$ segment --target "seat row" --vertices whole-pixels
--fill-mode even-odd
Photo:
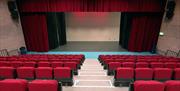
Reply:
[[[124,63],[135,63],[133,64],[141,62],[142,63],[146,63],[150,64],[155,62],[160,63],[164,63],[164,64],[173,62],[172,63],[180,63],[180,61],[174,60],[170,60],[156,61],[152,61],[151,59],[151,62],[146,60],[142,61],[136,61],[136,62],[132,60],[129,59],[125,61],[122,61],[118,60],[120,61],[114,60],[107,61],[109,60],[107,60],[102,63],[105,69],[106,69],[108,64],[112,62],[118,62],[123,64]],[[179,64],[179,65],[180,65],[180,64]]]
[[[123,68],[119,67],[121,68],[117,68],[115,72],[114,81],[114,86],[119,86],[121,84],[128,83],[132,82],[136,80],[156,80],[160,81],[175,80],[180,80],[180,68],[177,68],[173,70],[168,68],[153,68],[155,69],[149,68],[135,68],[137,69],[129,68]]]
[[[137,63],[130,62],[126,62],[122,63],[118,62],[110,62],[109,64],[108,62],[107,69],[108,75],[113,75],[114,70],[118,68],[118,67],[122,67],[137,68],[169,68],[173,69],[176,68],[180,68],[180,61],[179,63],[173,62],[165,62],[167,63],[155,62],[150,63],[144,62],[135,62]]]
[[[164,83],[156,81],[137,81],[133,83],[130,87],[130,91],[180,91],[180,81],[175,81],[169,80],[171,81],[167,81]]]
[[[20,67],[16,69],[12,67],[0,67],[0,78],[3,79],[15,79],[13,78],[24,79],[30,80],[39,79],[54,79],[59,81],[63,83],[64,84],[73,85],[73,70],[72,72],[71,68],[67,67],[58,67],[54,68],[50,67],[40,67],[36,68],[30,67]]]
[[[103,64],[101,65],[105,65],[109,63],[110,62],[150,62],[148,63],[155,62],[180,62],[180,58],[172,57],[161,56],[157,55],[153,56],[145,56],[135,55],[137,56],[133,55],[103,55],[105,56],[101,55],[100,55],[98,59],[99,59],[99,61]]]
[[[10,62],[4,61],[0,61],[0,67],[15,67],[13,68],[22,67],[53,67],[53,68],[57,67],[70,66],[68,65],[75,67],[72,69],[76,69],[79,68],[79,70],[81,66],[76,62],[26,62],[16,61]]]
[[[34,80],[30,82],[26,81],[28,80],[20,79],[6,79],[1,81],[0,82],[0,91],[62,91],[62,87],[60,83],[59,83],[55,80]]]

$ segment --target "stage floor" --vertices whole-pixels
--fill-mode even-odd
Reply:
[[[57,48],[50,51],[62,51],[66,52],[64,51],[79,52],[127,52],[127,50],[121,47],[118,42],[67,42],[67,44],[62,46],[60,46]]]

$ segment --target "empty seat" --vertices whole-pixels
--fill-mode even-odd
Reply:
[[[52,76],[53,74],[52,75],[53,69],[51,67],[39,67],[35,69],[36,78],[39,79],[52,79],[54,77]]]
[[[136,68],[149,68],[149,64],[146,62],[137,62],[136,64]]]
[[[59,67],[63,67],[63,62],[52,62],[51,65],[53,68]]]
[[[163,68],[164,66],[165,65],[161,62],[153,62],[151,63],[150,64],[151,68]]]
[[[14,74],[15,70],[13,67],[0,67],[0,79],[7,79],[11,78],[9,79],[14,78]]]
[[[172,74],[173,73],[172,69],[166,68],[155,68],[154,71],[154,79],[157,80],[162,81],[171,80]]]
[[[134,84],[134,90],[132,91],[164,91],[165,86],[164,85],[163,83],[156,81],[135,81]]]
[[[128,83],[133,81],[134,79],[134,69],[132,68],[117,68],[116,73],[115,71],[114,81],[114,85],[116,86],[120,86],[118,85],[125,82],[126,84],[128,81]]]
[[[35,78],[34,76],[35,76],[34,72],[35,74],[35,68],[33,67],[20,67],[18,68],[17,69],[17,74],[18,78],[23,79],[27,79],[31,80]]]
[[[23,67],[36,67],[36,62],[24,62],[23,65]]]
[[[38,62],[38,67],[50,67],[50,65],[51,67],[50,62]]]
[[[152,80],[153,78],[153,69],[149,68],[136,68],[135,71],[135,79],[138,80]]]
[[[167,62],[164,64],[165,68],[173,68],[173,69],[177,67],[177,63],[173,62]]]
[[[28,82],[26,80],[18,79],[8,79],[0,81],[0,91],[27,91],[27,86]]]
[[[119,67],[121,67],[121,63],[119,62],[111,62],[109,63],[108,64],[108,75],[113,75],[115,70]]]
[[[132,62],[123,62],[122,65],[122,67],[127,67],[130,68],[128,67],[133,68],[135,67],[135,64]]]
[[[176,68],[175,70],[174,68],[174,79],[176,80],[180,80],[180,68]]]
[[[61,81],[64,85],[64,83],[68,83],[69,85],[73,85],[73,74],[71,68],[67,67],[57,67],[55,68],[54,69],[54,78],[59,81]]]
[[[73,71],[75,75],[78,75],[78,67],[76,62],[65,62],[64,65],[64,67],[70,67]]]
[[[23,66],[23,62],[19,61],[13,61],[9,64],[11,64],[11,67],[18,68],[18,67],[22,67]]]
[[[165,87],[166,85],[165,91],[180,91],[180,81],[176,80],[178,81],[173,80],[175,81],[170,80],[172,81],[166,81],[165,83]]]
[[[0,67],[9,67],[10,65],[10,63],[6,61],[0,61]]]
[[[58,89],[61,87],[58,87],[58,82],[55,80],[35,80],[31,82],[30,82],[28,86],[29,90],[30,91],[60,91]]]
[[[177,64],[177,68],[180,68],[180,62],[178,63]]]

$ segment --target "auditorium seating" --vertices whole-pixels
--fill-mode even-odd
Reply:
[[[111,62],[109,63],[108,64],[108,69],[107,74],[110,75],[114,75],[114,71],[119,67],[121,67],[121,63],[119,62]]]
[[[33,80],[29,82],[27,80],[19,79],[4,79],[6,80],[1,80],[0,83],[0,91],[62,91],[62,87],[60,82],[59,84],[56,80]]]
[[[35,68],[33,67],[21,67],[17,68],[17,78],[24,79],[32,80],[35,79]]]
[[[168,68],[175,68],[180,67],[180,66],[177,65],[180,65],[180,60],[177,58],[173,57],[169,57],[158,55],[150,55],[146,56],[140,55],[99,55],[98,60],[99,58],[100,63],[104,66],[104,69],[106,69],[108,65],[109,62],[118,62],[122,63],[122,68],[124,64],[124,67],[128,66],[126,67],[141,67],[139,65],[151,68],[151,67],[154,68],[160,68],[158,67],[163,68],[163,67]],[[133,66],[132,65],[132,63],[135,63],[133,64],[137,66]],[[143,62],[145,64],[142,64]],[[128,63],[126,63],[127,61]],[[139,64],[140,62],[141,64]],[[130,64],[128,65],[126,64]],[[163,64],[160,64],[161,63]],[[131,66],[130,65],[131,64]]]
[[[173,74],[173,70],[168,68],[155,68],[154,71],[154,79],[157,80],[162,81],[171,80]]]
[[[53,68],[59,67],[63,67],[64,63],[63,65],[63,62],[52,62],[51,65]]]
[[[135,67],[135,63],[131,62],[123,62],[122,65],[122,67],[126,67],[133,68]]]
[[[166,62],[165,64],[165,68],[176,68],[177,67],[177,63],[175,62]]]
[[[135,82],[134,83],[134,88],[133,86],[134,90],[132,91],[164,91],[165,87],[166,86],[162,83],[157,81],[137,81]]]
[[[165,91],[165,85],[163,83],[156,81],[136,81],[131,85],[130,90],[131,91]]]
[[[179,91],[180,89],[180,81],[179,80],[173,81],[175,80],[169,80],[165,82],[153,81],[152,80],[146,81],[140,80],[142,81],[136,81],[130,85],[129,91]]]
[[[72,69],[74,74],[74,75],[78,75],[78,67],[76,62],[65,62],[64,65],[64,67],[68,67]]]
[[[38,64],[38,67],[50,67],[50,65],[51,67],[50,62],[45,62],[41,61],[43,62],[38,62],[37,66]]]
[[[0,91],[27,91],[28,87],[27,86],[28,82],[26,80],[18,79],[8,79],[0,81]]]
[[[50,67],[39,67],[35,69],[36,78],[39,79],[52,79],[53,77],[52,72],[53,74],[53,69]]]
[[[123,84],[129,83],[128,84],[131,82],[133,82],[134,78],[134,69],[132,68],[123,68],[119,67],[119,69],[118,67],[115,73],[114,80],[114,86],[118,86],[122,83]]]
[[[161,62],[153,62],[150,64],[151,68],[164,68],[164,64]]]
[[[165,91],[179,91],[180,89],[180,81],[166,81],[165,83],[166,89],[165,87]]]
[[[6,61],[0,61],[0,67],[6,67],[10,66],[10,63]]]
[[[15,74],[15,68],[11,67],[0,67],[0,79],[7,79],[14,78],[15,77],[14,72]]]
[[[9,64],[11,64],[11,67],[17,68],[23,66],[23,62],[19,61],[13,61]]]
[[[59,89],[58,82],[55,80],[35,80],[33,81],[28,84],[28,88],[30,88],[27,90],[32,91],[59,91]]]
[[[23,67],[36,67],[36,62],[23,62]]]
[[[72,86],[73,84],[73,74],[72,70],[68,67],[57,67],[55,68],[54,69],[54,78],[59,81],[62,82],[63,85],[67,85],[65,84]]]
[[[149,68],[136,68],[135,71],[135,80],[152,80],[153,78],[153,69]]]
[[[137,62],[135,67],[138,68],[149,68],[149,64],[146,62]]]
[[[180,68],[176,68],[175,70],[174,68],[174,79],[176,80],[180,80]]]

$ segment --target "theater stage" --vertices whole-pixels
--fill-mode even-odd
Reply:
[[[66,52],[64,51],[79,52],[127,52],[127,50],[123,48],[119,45],[119,42],[67,42],[67,44],[62,46],[60,46],[57,48],[50,51],[62,51]]]

